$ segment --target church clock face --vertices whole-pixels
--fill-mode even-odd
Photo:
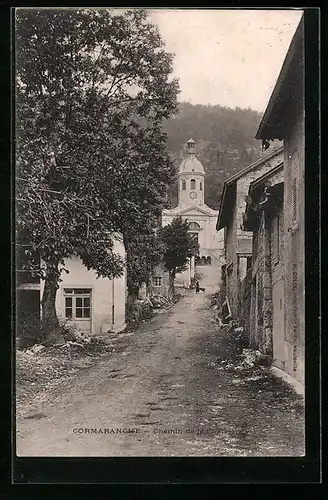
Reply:
[[[197,197],[197,193],[193,191],[191,192],[190,192],[189,196],[191,199],[195,199]]]

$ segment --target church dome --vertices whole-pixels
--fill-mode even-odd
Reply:
[[[188,156],[182,162],[179,168],[179,174],[192,173],[199,174],[203,174],[204,176],[205,172],[202,163],[196,158],[195,151],[195,141],[192,140],[194,139],[190,139],[187,143],[187,152]]]

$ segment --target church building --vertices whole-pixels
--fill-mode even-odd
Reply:
[[[205,179],[205,172],[202,164],[196,156],[195,147],[195,141],[191,138],[187,143],[187,156],[182,162],[179,168],[178,179],[178,206],[173,209],[163,211],[162,216],[162,227],[170,224],[174,218],[181,216],[183,220],[187,219],[189,223],[190,232],[194,235],[199,244],[199,255],[198,262],[211,265],[219,265],[220,255],[223,249],[223,233],[216,231],[216,223],[218,211],[212,209],[206,205],[204,201]]]

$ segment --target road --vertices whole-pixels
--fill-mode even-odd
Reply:
[[[20,416],[17,421],[17,455],[22,456],[248,456],[294,456],[303,454],[302,415],[293,407],[286,405],[286,398],[279,399],[280,384],[265,392],[254,384],[236,384],[234,375],[227,370],[217,370],[216,360],[226,355],[223,330],[219,330],[209,307],[211,295],[217,283],[215,273],[209,268],[205,272],[200,286],[206,286],[205,294],[186,291],[180,301],[167,312],[159,314],[135,332],[121,335],[118,350],[73,378],[69,386],[64,386],[45,401],[35,414]]]

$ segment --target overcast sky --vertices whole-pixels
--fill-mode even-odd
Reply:
[[[180,80],[180,101],[186,101],[196,104],[217,104],[230,107],[251,108],[258,111],[264,111],[279,73],[291,40],[302,14],[301,10],[215,10],[159,9],[151,11],[151,20],[157,24],[168,51],[175,54],[174,65],[174,73]]]

